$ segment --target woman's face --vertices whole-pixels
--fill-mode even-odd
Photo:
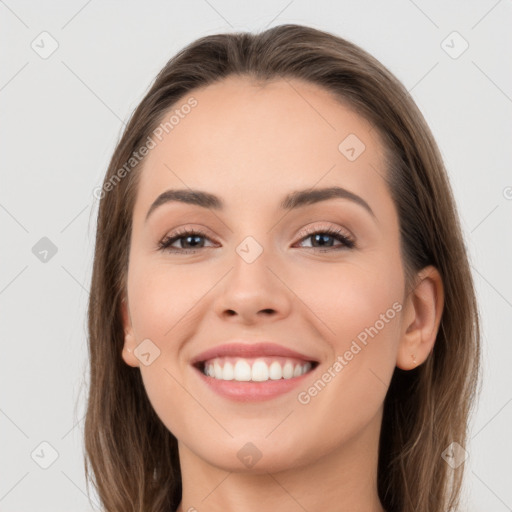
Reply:
[[[123,357],[128,365],[140,368],[147,394],[158,416],[180,443],[180,456],[186,453],[228,471],[274,471],[313,463],[329,453],[339,453],[378,435],[383,402],[395,366],[403,325],[404,278],[399,243],[399,226],[395,207],[383,177],[386,173],[382,143],[369,123],[315,85],[281,80],[259,86],[243,78],[232,78],[193,92],[197,105],[180,110],[189,97],[177,103],[164,122],[178,109],[180,113],[159,135],[145,160],[134,207],[127,285],[128,310],[123,309],[126,335]],[[298,360],[276,352],[251,354],[263,357],[244,358],[234,353],[206,364],[223,368],[220,379],[205,375],[193,364],[204,351],[237,341],[246,346],[265,341],[300,353]],[[169,190],[198,191],[218,198],[202,205],[176,200],[162,201],[148,213],[158,196]],[[316,363],[302,377],[278,378],[281,373],[309,361]],[[228,362],[239,379],[251,378],[251,382],[229,380]],[[339,186],[337,194],[323,195],[321,191]],[[251,373],[256,358],[264,361],[257,364],[261,373]],[[158,247],[166,238],[170,247]],[[183,235],[185,230],[201,234]]]

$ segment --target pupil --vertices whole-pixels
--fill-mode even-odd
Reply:
[[[314,237],[315,241],[319,243],[320,246],[326,246],[324,245],[330,246],[330,245],[325,243],[325,239],[331,239],[332,242],[332,238],[330,235],[324,234],[315,234]]]
[[[200,245],[200,239],[203,237],[196,235],[190,235],[186,237],[185,238],[186,242],[184,243],[189,244],[193,247],[197,247],[195,246]],[[194,240],[191,242],[189,241]],[[199,243],[198,241],[199,239]]]
[[[317,234],[313,236],[315,242],[313,245],[316,243],[320,246],[332,246],[328,243],[329,239],[332,243],[332,237],[327,234]],[[192,236],[190,235],[184,238],[186,240],[185,244],[194,247],[201,245],[201,240],[202,236],[194,235]]]

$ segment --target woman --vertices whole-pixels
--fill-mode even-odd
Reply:
[[[196,40],[168,62],[134,113],[114,153],[101,190],[89,315],[91,379],[85,430],[86,465],[106,511],[268,510],[443,511],[457,507],[463,474],[467,425],[479,373],[479,325],[473,285],[452,193],[439,151],[419,110],[398,79],[362,49],[334,35],[303,26],[283,25],[258,34],[220,34]]]

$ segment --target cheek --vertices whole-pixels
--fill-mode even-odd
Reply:
[[[319,453],[328,453],[334,440],[338,443],[348,442],[351,438],[364,430],[380,412],[395,368],[398,343],[401,308],[400,279],[390,275],[378,278],[368,270],[361,273],[353,270],[316,289],[316,293],[311,295],[311,309],[320,313],[323,322],[329,326],[329,334],[324,336],[331,346],[333,356],[324,365],[322,373],[297,392],[298,407],[294,418],[299,421],[302,434],[305,439],[316,437],[318,441],[314,448]]]
[[[311,312],[317,316],[317,324],[323,324],[322,334],[330,341],[332,346],[338,353],[347,349],[353,339],[377,322],[377,326],[384,336],[396,326],[396,304],[402,300],[403,290],[403,279],[399,259],[376,257],[350,261],[346,263],[327,265],[312,265],[294,271],[295,276],[307,276],[307,279],[293,277],[293,289],[306,304]],[[292,273],[288,280],[292,283]],[[386,317],[381,321],[381,314]]]
[[[184,419],[176,411],[189,410],[191,399],[183,384],[182,365],[179,360],[181,346],[186,343],[199,321],[196,314],[197,306],[201,299],[212,285],[212,278],[202,271],[190,272],[184,265],[172,269],[167,265],[142,259],[138,261],[134,257],[131,261],[128,279],[128,289],[133,329],[138,343],[149,339],[157,356],[146,366],[141,364],[140,369],[146,393],[156,413],[171,432],[179,437],[184,436],[187,430],[183,428]]]
[[[390,264],[390,259],[383,259],[372,264],[339,266],[336,271],[318,268],[308,273],[308,284],[302,284],[298,296],[307,297],[305,301],[317,319],[316,324],[331,348],[331,356],[321,380],[310,392],[304,388],[303,404],[317,402],[313,407],[336,403],[341,408],[329,414],[336,416],[345,414],[339,411],[344,409],[355,410],[365,403],[367,414],[374,414],[383,400],[395,367],[400,331],[403,290],[403,278],[399,264]],[[322,398],[315,398],[321,394]]]
[[[133,265],[129,275],[129,286],[130,306],[134,328],[138,337],[155,339],[156,344],[169,338],[182,328],[182,322],[187,323],[189,317],[195,316],[191,312],[212,285],[212,278],[208,273],[198,269],[193,271],[187,270],[185,266],[177,266],[174,270],[163,264],[149,262],[145,264]]]
[[[289,263],[281,272],[283,280],[292,291],[285,289],[297,325],[309,327],[312,336],[316,329],[319,342],[329,349],[330,358],[323,362],[324,371],[304,388],[296,390],[293,419],[278,443],[273,437],[267,449],[271,451],[271,443],[282,447],[289,443],[291,452],[301,438],[318,439],[318,432],[324,432],[310,454],[306,448],[297,452],[297,457],[314,457],[316,450],[328,452],[333,443],[348,439],[366,426],[382,405],[395,365],[403,281],[398,258],[374,254],[367,258],[336,264],[308,261]],[[195,403],[180,384],[183,380],[179,359],[180,349],[201,325],[216,296],[214,286],[225,271],[206,264],[176,266],[172,268],[161,262],[137,262],[132,260],[134,264],[129,273],[129,293],[133,325],[138,340],[149,338],[157,345],[161,353],[151,366],[140,368],[148,396],[157,414],[176,437],[190,441],[191,446],[201,438],[201,426],[206,423],[204,410]],[[232,414],[219,413],[219,420],[235,434],[247,432],[247,421]],[[210,422],[212,431],[221,438],[225,433],[216,422]],[[186,412],[185,417],[175,414],[177,410]],[[254,436],[259,432],[255,425]]]

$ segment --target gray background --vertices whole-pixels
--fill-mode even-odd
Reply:
[[[86,315],[97,203],[91,192],[100,184],[123,125],[164,63],[185,44],[203,35],[236,30],[259,30],[283,23],[295,22],[334,32],[358,44],[382,61],[410,90],[437,138],[452,182],[471,259],[481,310],[483,329],[484,386],[471,425],[465,488],[466,511],[512,511],[512,370],[512,287],[511,258],[512,176],[510,171],[512,138],[512,78],[509,65],[512,47],[512,3],[508,0],[430,2],[417,0],[369,1],[263,1],[249,5],[226,0],[162,1],[147,2],[86,0],[33,2],[0,0],[2,54],[0,58],[1,160],[0,218],[2,229],[0,288],[1,327],[0,388],[0,511],[87,511],[95,509],[86,497],[82,461],[82,434],[87,376]],[[53,44],[59,47],[49,56]]]

